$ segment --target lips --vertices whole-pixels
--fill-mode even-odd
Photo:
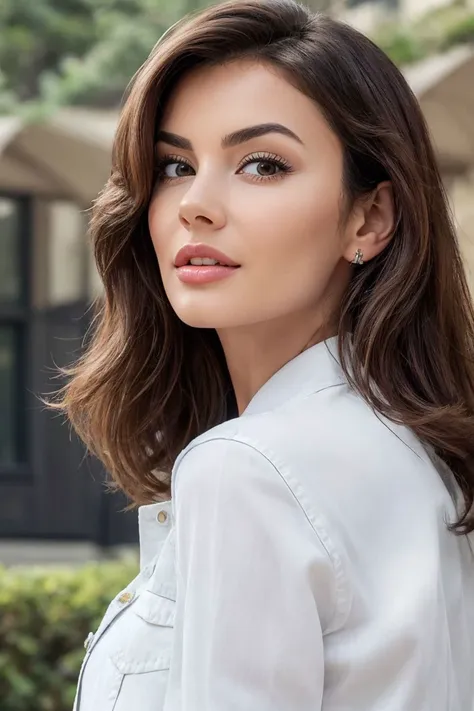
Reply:
[[[196,258],[207,258],[215,260],[222,266],[233,267],[237,267],[241,266],[238,264],[225,254],[214,248],[204,244],[188,244],[179,250],[175,259],[175,267],[178,268],[183,267],[188,265],[191,259]]]

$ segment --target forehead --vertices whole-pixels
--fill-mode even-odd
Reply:
[[[193,70],[180,80],[171,95],[164,112],[161,128],[186,136],[192,140],[193,136],[202,135],[203,130],[219,133],[218,138],[230,131],[250,125],[277,121],[284,124],[300,135],[303,141],[315,130],[332,133],[315,102],[298,90],[274,67],[251,60],[239,60],[215,66],[201,67]]]

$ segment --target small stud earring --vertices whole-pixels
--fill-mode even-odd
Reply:
[[[364,263],[363,256],[363,252],[359,249],[355,252],[355,256],[352,262],[352,264],[359,265],[363,265]]]

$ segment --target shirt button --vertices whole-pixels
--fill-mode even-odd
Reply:
[[[134,597],[134,593],[132,592],[123,592],[118,598],[118,602],[122,604],[125,604],[130,602]]]
[[[157,519],[160,524],[164,524],[166,523],[168,519],[168,515],[166,511],[162,510],[157,514]]]

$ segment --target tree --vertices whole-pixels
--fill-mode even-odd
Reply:
[[[4,0],[0,5],[0,31],[2,39],[0,45],[0,65],[3,74],[4,88],[14,92],[20,101],[30,100],[39,94],[41,77],[45,71],[57,68],[64,54],[83,55],[97,39],[90,0],[62,0],[59,8],[57,0],[46,0],[35,2],[28,0]]]
[[[0,113],[18,112],[36,115],[38,110],[52,110],[59,105],[76,104],[106,107],[117,106],[130,78],[145,59],[156,42],[166,29],[184,14],[216,0],[0,0]],[[463,42],[474,42],[474,10],[467,5],[455,1],[452,5],[436,8],[409,26],[399,18],[390,20],[372,32],[377,43],[399,64],[405,64]],[[346,0],[304,0],[312,8],[337,16]]]
[[[45,103],[53,107],[62,104],[89,104],[105,106],[116,105],[129,79],[144,60],[160,36],[182,13],[200,5],[197,0],[151,0],[33,0],[2,0],[0,7],[0,111],[12,111],[23,105],[32,106]]]

